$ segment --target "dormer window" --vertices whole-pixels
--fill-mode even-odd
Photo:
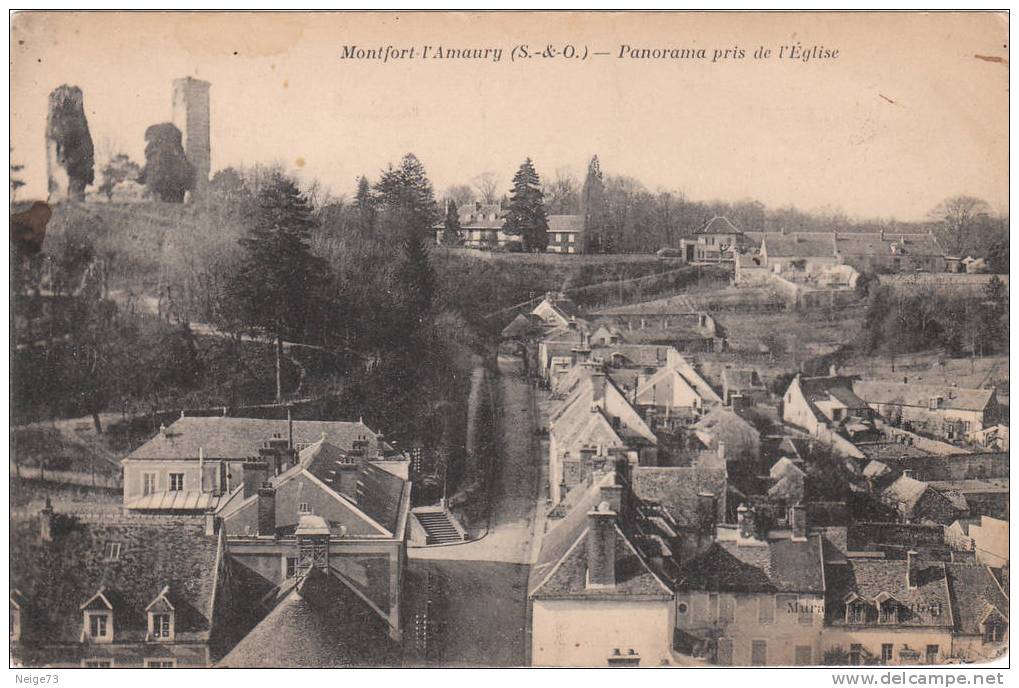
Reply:
[[[175,610],[169,598],[169,590],[168,586],[162,589],[159,594],[148,606],[146,610],[148,621],[148,639],[159,641],[166,641],[174,639],[175,629]]]
[[[846,624],[862,624],[867,623],[869,605],[864,600],[854,593],[850,593],[845,600],[845,607],[846,611],[845,620]]]
[[[113,607],[105,587],[101,589],[80,607],[83,614],[83,624],[82,639],[98,643],[110,643],[113,639]]]
[[[898,623],[900,619],[899,612],[899,606],[897,602],[893,600],[889,600],[880,604],[879,609],[879,623],[884,624],[894,624]]]
[[[985,643],[998,643],[1003,642],[1007,631],[1008,621],[996,610],[990,607],[980,623],[983,630],[983,639]]]

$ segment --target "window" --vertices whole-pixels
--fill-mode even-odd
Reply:
[[[887,664],[892,660],[893,656],[893,650],[894,646],[890,643],[886,643],[881,645],[881,657],[882,663]]]
[[[147,472],[142,474],[142,490],[143,496],[154,494],[157,490],[157,473]]]
[[[996,621],[990,621],[985,624],[984,642],[993,643],[1002,642],[1004,638],[1005,628],[1004,622]]]
[[[881,606],[879,612],[879,623],[884,624],[893,624],[899,621],[898,605],[891,603],[887,603],[882,605]]]
[[[859,624],[866,623],[866,606],[858,603],[853,603],[846,606],[846,623],[851,624]]]
[[[939,652],[939,646],[935,644],[931,644],[926,646],[926,664],[932,664],[936,663],[938,658]]]
[[[776,611],[775,598],[768,596],[759,596],[758,621],[761,624],[771,624],[775,622],[775,613]]]
[[[87,659],[82,661],[82,666],[85,668],[113,668],[113,663],[111,659]]]
[[[168,613],[153,613],[151,616],[151,629],[152,637],[156,639],[168,639],[172,638],[173,630],[172,619],[172,615]]]
[[[176,659],[165,659],[161,658],[159,659],[146,659],[144,665],[147,668],[176,668]]]
[[[720,666],[731,666],[733,657],[733,647],[731,638],[719,638],[717,642],[716,659],[716,664]]]
[[[121,543],[117,542],[107,542],[104,551],[104,561],[118,561],[121,549]]]
[[[751,665],[756,666],[763,666],[767,664],[767,642],[764,640],[753,640],[751,646]]]
[[[184,473],[169,473],[169,491],[184,491]]]
[[[310,508],[308,503],[301,502],[299,505],[298,513],[303,514],[310,514],[311,512]]]
[[[109,626],[109,619],[107,614],[102,613],[96,614],[88,614],[88,633],[91,638],[104,638],[108,637]]]
[[[812,666],[812,649],[808,644],[806,646],[796,646],[794,652],[794,662],[796,666]]]
[[[735,608],[735,598],[731,595],[723,595],[720,597],[719,620],[722,623],[730,623],[734,622]]]
[[[707,600],[707,620],[714,622],[718,620],[719,614],[719,595],[716,593],[709,593]]]
[[[297,557],[285,557],[285,578],[288,579],[294,578],[296,576],[297,568]]]
[[[855,666],[860,665],[863,651],[861,644],[851,644],[849,654],[849,664]]]

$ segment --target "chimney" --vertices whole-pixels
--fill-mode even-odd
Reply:
[[[697,512],[699,532],[704,535],[714,535],[717,522],[717,499],[714,494],[707,492],[700,492],[697,498]]]
[[[216,534],[216,518],[215,514],[210,512],[205,514],[205,533],[208,537]]]
[[[53,538],[53,530],[54,510],[49,497],[47,496],[44,507],[40,512],[39,517],[40,535],[40,539],[45,542],[52,542]]]
[[[167,433],[167,428],[164,422],[160,424],[159,432],[162,437],[165,438]]]
[[[276,490],[268,480],[257,490],[257,535],[260,537],[274,537],[276,534]]]
[[[807,521],[806,506],[801,502],[789,507],[788,519],[792,534],[791,540],[798,542],[803,542],[807,540]]]
[[[904,469],[902,472],[902,476],[908,478],[913,478],[913,470],[911,469]]]
[[[829,376],[834,377],[838,376],[838,369],[836,365],[837,364],[831,363],[829,369]]]
[[[592,473],[593,459],[595,452],[595,450],[591,448],[582,448],[580,451],[580,481],[585,483]]]
[[[602,485],[600,495],[602,503],[607,503],[610,510],[620,514],[622,510],[622,500],[623,486],[618,484],[613,480],[612,484]]]
[[[243,487],[243,498],[246,499],[257,493],[258,489],[268,478],[268,468],[266,464],[260,461],[255,460],[245,461],[242,465]]]
[[[612,511],[609,504],[603,501],[593,510],[588,513],[587,556],[587,564],[588,568],[586,585],[587,589],[610,588],[615,587],[615,540],[616,536],[615,525],[616,512]]]
[[[919,587],[919,572],[918,568],[919,564],[919,553],[912,549],[907,552],[907,585],[908,589],[913,590]]]

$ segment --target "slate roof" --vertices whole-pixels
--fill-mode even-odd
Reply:
[[[827,257],[834,258],[835,253],[834,233],[793,233],[787,234],[772,232],[764,235],[762,242],[769,259],[774,258],[806,258]]]
[[[737,228],[733,223],[723,216],[716,216],[711,219],[701,228],[695,234],[743,234],[743,231]]]
[[[249,418],[188,416],[180,418],[166,428],[165,435],[160,433],[127,456],[124,460],[197,460],[201,448],[205,459],[243,460],[257,454],[260,445],[275,436],[288,437],[288,421],[282,420]],[[312,444],[324,436],[332,443],[344,449],[352,449],[356,440],[375,441],[377,434],[362,422],[293,420],[294,444]],[[395,453],[390,445],[384,443],[383,448],[386,454]]]
[[[858,396],[871,404],[889,404],[921,407],[927,409],[931,398],[939,397],[943,399],[940,409],[982,411],[986,409],[995,393],[995,389],[970,389],[946,386],[880,381],[856,381],[853,385],[853,389]]]
[[[945,563],[925,560],[913,563],[918,583],[916,589],[910,589],[907,583],[908,562],[904,560],[864,559],[848,558],[845,564],[830,566],[827,571],[829,598],[833,603],[829,607],[828,622],[834,625],[845,625],[844,602],[847,596],[854,594],[869,604],[874,604],[874,600],[883,593],[895,599],[904,611],[897,626],[952,627],[953,623]]]
[[[501,333],[503,337],[514,337],[528,334],[541,328],[542,323],[539,318],[530,314],[520,313],[504,327]]]
[[[812,535],[804,543],[786,539],[768,541],[766,545],[742,546],[733,541],[717,542],[682,568],[677,584],[677,589],[729,592],[748,592],[823,593],[825,589],[821,535]]]
[[[584,232],[584,216],[577,214],[555,214],[547,216],[548,228],[548,232]]]
[[[397,648],[389,638],[387,624],[334,574],[313,568],[273,609],[263,620],[219,662],[220,667],[290,667],[299,668],[316,667],[329,668],[359,666],[384,666],[398,662]]]
[[[696,433],[705,433],[726,444],[727,449],[731,451],[743,451],[753,448],[759,443],[760,435],[756,428],[736,413],[724,407],[718,406],[712,409],[694,424],[691,429]]]
[[[204,640],[208,638],[220,551],[218,539],[204,534],[204,523],[196,519],[143,520],[109,515],[94,523],[55,513],[52,542],[40,541],[38,519],[11,521],[10,586],[20,591],[27,604],[22,616],[24,642],[78,643],[81,639],[83,619],[81,606],[101,590],[113,605],[114,641],[143,640],[147,633],[147,607],[168,587],[168,598],[176,609],[175,632],[178,639]],[[117,560],[106,560],[107,543],[119,543]]]
[[[587,575],[587,557],[586,540],[590,532],[585,528],[564,556],[554,567],[550,574],[541,581],[531,593],[531,597],[539,599],[586,598],[616,598],[621,597],[645,599],[671,599],[672,593],[653,572],[619,528],[615,525],[615,570],[616,582],[615,587],[588,589],[586,585]]]
[[[798,376],[800,388],[811,410],[819,421],[827,422],[827,418],[815,404],[819,401],[828,401],[833,397],[849,409],[869,409],[868,405],[852,392],[852,383],[855,378],[843,376],[830,376],[808,377]]]
[[[992,611],[997,612],[1007,621],[1009,617],[1009,601],[989,568],[979,564],[947,563],[945,567],[948,575],[948,584],[951,591],[952,610],[957,632],[969,635],[983,634],[982,623]]]
[[[881,495],[882,501],[897,508],[901,513],[912,514],[920,500],[928,488],[928,484],[902,474],[898,479],[885,488]]]
[[[717,497],[719,523],[725,519],[725,500],[727,484],[727,472],[724,464],[717,466],[655,467],[637,466],[633,467],[631,477],[633,495],[642,500],[659,504],[667,510],[675,522],[681,526],[694,527],[698,524],[697,503],[699,493],[711,493]]]
[[[883,239],[881,233],[864,233],[848,232],[838,234],[836,244],[839,253],[845,255],[893,255],[891,245],[895,242],[902,250],[904,255],[931,256],[945,256],[945,251],[931,234],[908,234],[886,232]]]

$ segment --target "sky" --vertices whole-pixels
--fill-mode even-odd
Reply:
[[[592,154],[598,154],[604,173],[634,176],[650,189],[678,190],[694,201],[757,199],[771,207],[838,208],[858,218],[923,219],[942,199],[962,193],[984,198],[997,213],[1008,211],[1008,18],[991,13],[527,13],[333,13],[309,14],[20,13],[13,19],[11,62],[12,160],[25,165],[19,198],[42,197],[46,191],[45,138],[47,95],[62,83],[80,86],[98,157],[120,151],[143,163],[145,128],[171,118],[171,80],[189,75],[211,82],[212,169],[277,160],[307,180],[316,178],[337,194],[352,195],[359,174],[372,178],[408,151],[420,157],[437,191],[493,171],[505,189],[526,156],[546,178],[567,167],[581,179]],[[342,59],[344,46],[415,48],[415,58],[389,61]],[[422,46],[464,49],[501,48],[501,60],[421,59]],[[588,58],[509,59],[513,46],[588,49]],[[627,45],[632,49],[704,49],[706,59],[620,58]],[[778,59],[780,45],[838,49],[836,59]],[[711,61],[716,50],[744,51],[744,58]],[[774,51],[769,59],[753,59],[759,46]]]

